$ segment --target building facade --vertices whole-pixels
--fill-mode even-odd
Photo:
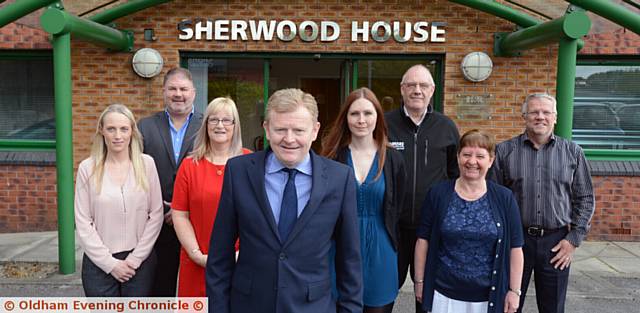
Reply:
[[[527,94],[537,92],[556,94],[558,44],[552,44],[525,51],[514,57],[493,56],[494,34],[518,30],[513,23],[489,14],[448,1],[193,1],[177,0],[153,7],[115,20],[117,29],[133,31],[134,49],[153,48],[159,52],[164,62],[161,74],[151,78],[141,78],[132,69],[133,52],[115,52],[85,41],[72,39],[73,153],[75,166],[88,156],[99,113],[110,103],[123,103],[130,107],[138,119],[163,109],[161,90],[163,73],[175,66],[187,67],[193,72],[197,90],[196,107],[201,110],[212,98],[229,95],[239,104],[244,146],[254,150],[262,148],[261,125],[265,100],[275,90],[287,87],[301,88],[313,94],[319,102],[321,125],[329,125],[347,93],[354,88],[366,86],[374,90],[386,109],[397,108],[400,102],[399,85],[402,73],[413,64],[422,63],[432,71],[436,84],[433,106],[452,118],[461,132],[475,128],[486,130],[502,141],[522,132],[521,104]],[[640,131],[633,119],[636,104],[640,107],[640,94],[631,86],[640,84],[639,36],[607,21],[593,26],[578,57],[573,124],[573,138],[587,149],[606,150],[604,154],[588,154],[596,193],[596,208],[589,239],[640,241],[640,165],[635,161],[640,153]],[[44,231],[57,229],[55,157],[53,113],[53,74],[49,36],[39,25],[40,9],[0,29],[0,108],[0,184],[5,187],[0,192],[0,232]],[[460,63],[471,52],[484,52],[492,58],[493,67],[490,76],[482,82],[472,82],[463,76]],[[67,11],[79,16],[95,7],[80,1],[65,1]],[[592,20],[601,19],[590,14]]]

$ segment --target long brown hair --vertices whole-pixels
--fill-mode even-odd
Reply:
[[[351,141],[351,133],[348,126],[347,117],[348,111],[353,102],[359,99],[364,98],[372,103],[377,115],[376,122],[376,126],[373,132],[373,138],[378,147],[378,170],[375,177],[375,180],[381,175],[386,157],[386,151],[388,144],[388,140],[386,124],[384,120],[384,113],[380,104],[375,94],[369,88],[363,87],[350,92],[335,121],[331,124],[322,141],[322,155],[331,159],[337,159],[339,153],[345,149]]]

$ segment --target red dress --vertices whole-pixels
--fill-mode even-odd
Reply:
[[[208,254],[210,238],[219,203],[223,181],[224,165],[216,165],[203,158],[196,163],[190,156],[182,162],[175,179],[172,209],[189,212],[189,218],[192,226],[200,249],[203,254]],[[205,297],[205,269],[191,260],[185,250],[181,247],[178,292],[178,297]],[[248,149],[243,149],[243,154],[252,153]]]

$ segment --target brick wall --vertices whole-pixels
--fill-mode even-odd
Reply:
[[[474,128],[482,128],[495,134],[498,140],[503,140],[522,132],[523,125],[520,115],[520,105],[525,95],[534,92],[548,92],[555,95],[556,63],[557,49],[555,45],[525,52],[522,57],[508,58],[492,57],[495,69],[487,82],[475,83],[465,81],[460,71],[460,62],[467,53],[480,50],[492,55],[494,32],[509,32],[515,30],[514,24],[495,17],[445,0],[423,1],[368,1],[354,4],[350,2],[325,0],[312,1],[254,1],[248,5],[245,1],[196,1],[176,0],[115,21],[119,29],[129,29],[135,32],[135,50],[145,47],[157,49],[164,57],[165,65],[163,73],[152,79],[139,78],[131,69],[131,53],[113,52],[79,40],[73,40],[72,52],[74,159],[76,165],[88,155],[97,117],[105,106],[112,103],[128,104],[138,119],[162,108],[161,88],[162,76],[170,68],[179,65],[179,51],[294,53],[306,52],[335,53],[390,53],[423,54],[432,53],[444,55],[444,87],[444,103],[445,113],[454,119],[462,132]],[[200,18],[254,20],[275,18],[279,20],[290,19],[298,23],[303,20],[331,20],[340,24],[342,35],[340,40],[328,43],[315,42],[303,44],[298,37],[291,42],[283,42],[276,39],[269,42],[247,42],[179,41],[177,25],[181,20]],[[640,201],[633,201],[633,193],[625,188],[612,189],[609,182],[623,180],[622,186],[637,184],[637,178],[594,177],[598,202],[591,239],[639,240],[638,221]],[[446,43],[397,43],[392,39],[384,43],[352,43],[348,38],[352,21],[446,21]],[[459,118],[456,106],[461,95],[485,95],[489,95],[491,118]],[[607,217],[612,214],[620,218],[623,229],[630,229],[630,234],[612,235],[619,226]],[[158,39],[152,43],[143,40],[144,28],[153,28]],[[47,214],[55,216],[55,208],[49,208]],[[594,51],[588,43],[584,51]],[[0,193],[0,201],[9,196]],[[1,31],[0,39],[8,38]],[[5,212],[0,206],[0,217]]]
[[[8,165],[0,165],[0,233],[42,231],[57,230],[56,184],[56,168],[52,166]]]
[[[588,238],[598,240],[640,241],[640,180],[636,177],[608,176],[594,176],[593,181],[596,197],[596,210],[592,222],[592,228]]]

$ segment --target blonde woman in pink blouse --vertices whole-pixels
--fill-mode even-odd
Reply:
[[[75,222],[80,243],[84,251],[82,270],[82,281],[85,295],[89,297],[140,297],[149,295],[152,287],[156,258],[152,248],[162,226],[163,216],[161,190],[154,160],[142,152],[141,136],[132,113],[125,105],[114,104],[107,107],[100,116],[91,151],[91,156],[80,163],[77,174],[75,194]]]

